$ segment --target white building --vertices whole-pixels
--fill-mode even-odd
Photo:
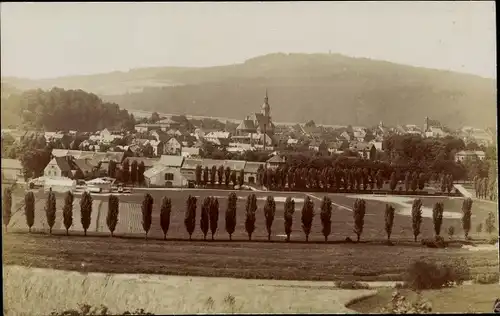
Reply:
[[[188,185],[187,179],[182,175],[181,171],[181,167],[184,161],[184,157],[175,155],[162,155],[158,163],[149,169],[144,172],[144,176],[147,187],[183,187]]]

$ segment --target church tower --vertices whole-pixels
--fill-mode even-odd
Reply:
[[[271,117],[270,116],[270,106],[268,100],[268,93],[266,88],[266,91],[264,101],[264,105],[263,103],[261,113],[267,118]]]

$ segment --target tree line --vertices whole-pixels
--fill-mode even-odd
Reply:
[[[205,241],[210,230],[212,241],[219,228],[219,212],[220,206],[217,198],[210,196],[204,198],[201,204],[201,213],[199,217],[199,226]],[[225,229],[231,241],[236,228],[237,218],[237,196],[233,191],[228,197],[224,215],[225,223]],[[252,194],[247,197],[245,205],[245,230],[250,241],[254,232],[258,207],[256,194]],[[189,195],[186,202],[184,225],[191,241],[196,226],[198,201],[196,197]],[[308,241],[314,218],[316,214],[314,202],[307,196],[303,204],[300,218],[306,242]],[[328,197],[324,197],[320,205],[321,230],[326,242],[331,234],[332,200]],[[353,207],[354,232],[359,243],[364,227],[364,219],[366,211],[366,201],[362,199],[355,199]],[[154,199],[150,194],[145,194],[141,206],[142,224],[146,240],[151,227]],[[115,195],[110,195],[108,199],[108,207],[106,222],[112,237],[118,223],[119,213],[119,198]],[[85,236],[90,225],[92,213],[92,198],[89,192],[84,192],[80,201],[81,215],[81,222]],[[290,241],[295,209],[295,200],[289,197],[285,200],[283,217],[286,242]],[[160,215],[160,225],[166,240],[170,226],[172,209],[172,200],[166,196],[161,200]],[[268,196],[263,209],[267,234],[270,242],[276,213],[276,204],[273,196]],[[421,233],[422,213],[422,203],[421,199],[414,199],[412,206],[411,217],[413,234],[415,242]],[[63,221],[67,236],[73,223],[73,205],[74,197],[72,193],[68,191],[65,196],[63,210]],[[56,200],[54,192],[49,191],[45,205],[46,220],[51,234],[56,218]],[[29,191],[25,195],[25,209],[26,223],[30,232],[34,224],[35,212],[35,198],[33,192]],[[472,199],[465,198],[462,205],[462,227],[466,240],[471,229]],[[433,219],[435,238],[439,241],[443,220],[444,204],[438,201],[433,208]],[[387,235],[387,241],[390,243],[395,214],[395,209],[391,204],[386,204],[384,215],[384,228]],[[6,230],[11,218],[12,197],[10,188],[5,188],[3,199],[3,219]],[[485,229],[490,234],[495,230],[495,218],[491,211],[485,221]],[[478,226],[478,232],[483,228]]]

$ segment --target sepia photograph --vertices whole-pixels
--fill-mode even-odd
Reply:
[[[1,155],[3,310],[5,316],[236,314],[368,314],[499,313],[500,295],[497,123],[496,5],[494,1],[442,1],[208,2],[1,2]]]

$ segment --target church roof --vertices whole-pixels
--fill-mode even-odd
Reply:
[[[248,119],[244,119],[237,128],[237,130],[247,131],[250,130],[255,130],[256,128],[253,121]]]

